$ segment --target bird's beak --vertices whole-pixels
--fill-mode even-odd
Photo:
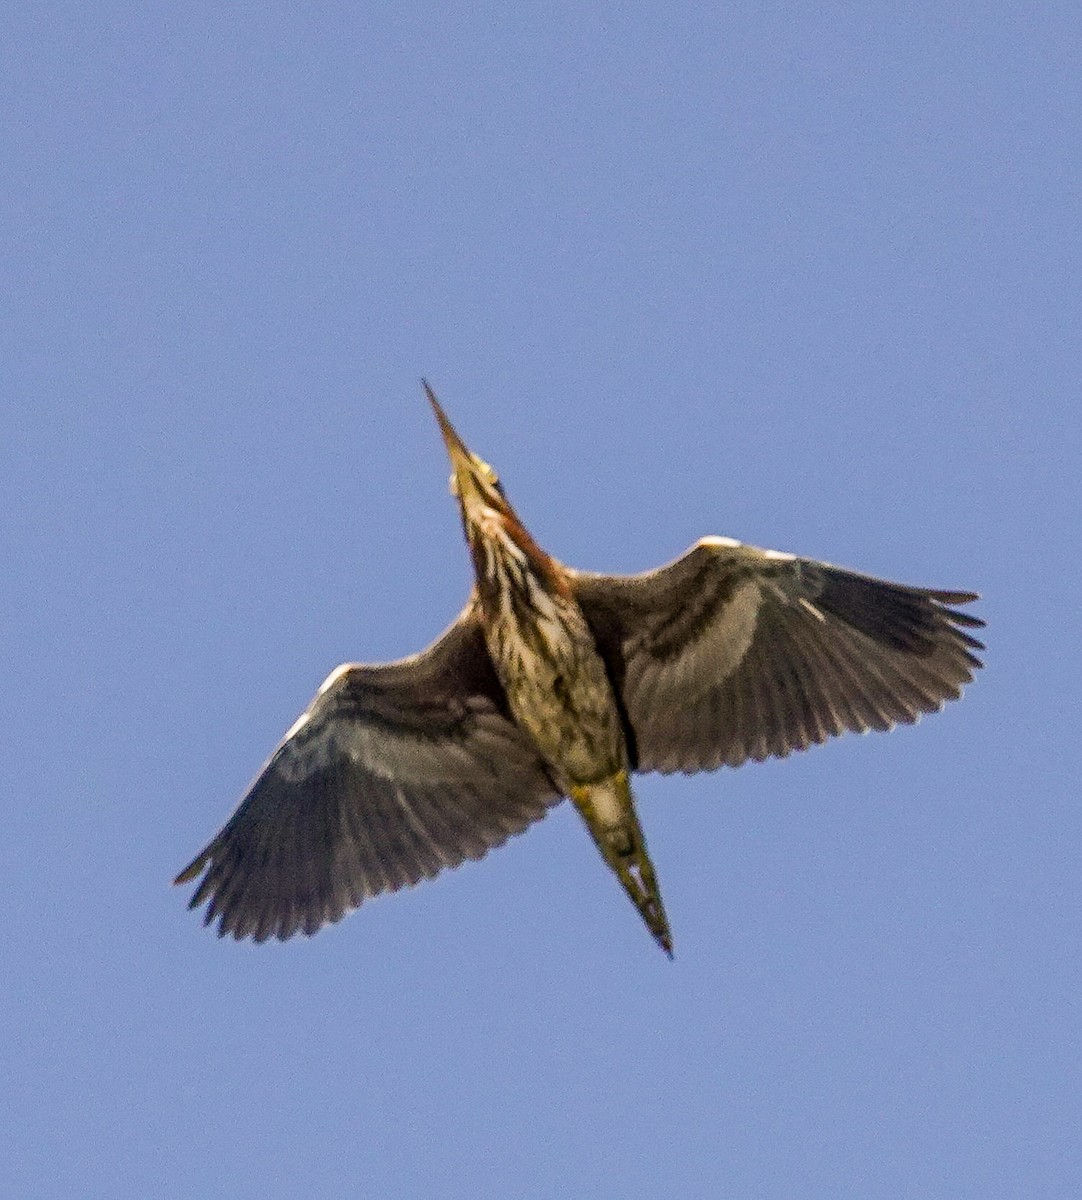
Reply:
[[[427,380],[422,379],[422,385],[437,420],[450,457],[457,469],[459,461],[468,462],[471,456],[469,451],[454,429],[437,399]]]
[[[462,498],[473,492],[484,492],[480,485],[477,460],[456,432],[443,410],[427,381],[422,379],[422,384],[438,423],[447,449],[453,470],[453,482],[456,494]]]

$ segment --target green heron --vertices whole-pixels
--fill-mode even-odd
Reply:
[[[452,479],[477,583],[459,618],[425,651],[393,663],[342,665],[332,672],[264,767],[229,821],[175,881],[182,884],[202,875],[189,907],[208,903],[203,919],[239,940],[310,934],[379,893],[411,885],[500,845],[568,796],[656,942],[672,957],[670,929],[629,786],[632,771],[695,772],[787,755],[846,731],[888,730],[939,709],[972,679],[982,644],[965,631],[984,622],[956,608],[979,598],[972,593],[905,586],[721,537],[705,537],[675,562],[637,576],[610,576],[567,568],[539,548],[510,505],[494,470],[466,447],[424,382],[453,467]]]

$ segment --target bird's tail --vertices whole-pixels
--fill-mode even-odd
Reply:
[[[616,875],[653,937],[670,958],[672,958],[672,938],[653,867],[635,809],[627,771],[621,770],[609,778],[589,784],[571,786],[571,797],[604,859]]]

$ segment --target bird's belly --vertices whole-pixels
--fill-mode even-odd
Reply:
[[[543,758],[566,783],[587,783],[608,777],[627,766],[624,738],[612,688],[588,626],[574,604],[530,624],[529,629],[497,621],[489,628],[488,645],[516,723],[532,738]]]

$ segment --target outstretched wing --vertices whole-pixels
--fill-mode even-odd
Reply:
[[[598,642],[629,727],[633,765],[641,771],[691,772],[786,755],[847,731],[887,730],[897,723],[910,723],[957,697],[981,663],[973,652],[984,647],[964,630],[984,623],[954,607],[977,599],[976,594],[909,587],[861,575],[825,564],[720,538],[704,538],[674,563],[638,576],[609,576],[571,571],[571,585]]]
[[[203,874],[189,907],[208,902],[205,924],[217,919],[219,936],[287,939],[299,930],[309,935],[370,897],[432,876],[469,858],[476,859],[543,816],[560,797],[535,749],[511,721],[474,612],[470,609],[428,650],[401,662],[372,666],[348,664],[335,669],[269,760],[226,825],[175,881],[183,884]]]

